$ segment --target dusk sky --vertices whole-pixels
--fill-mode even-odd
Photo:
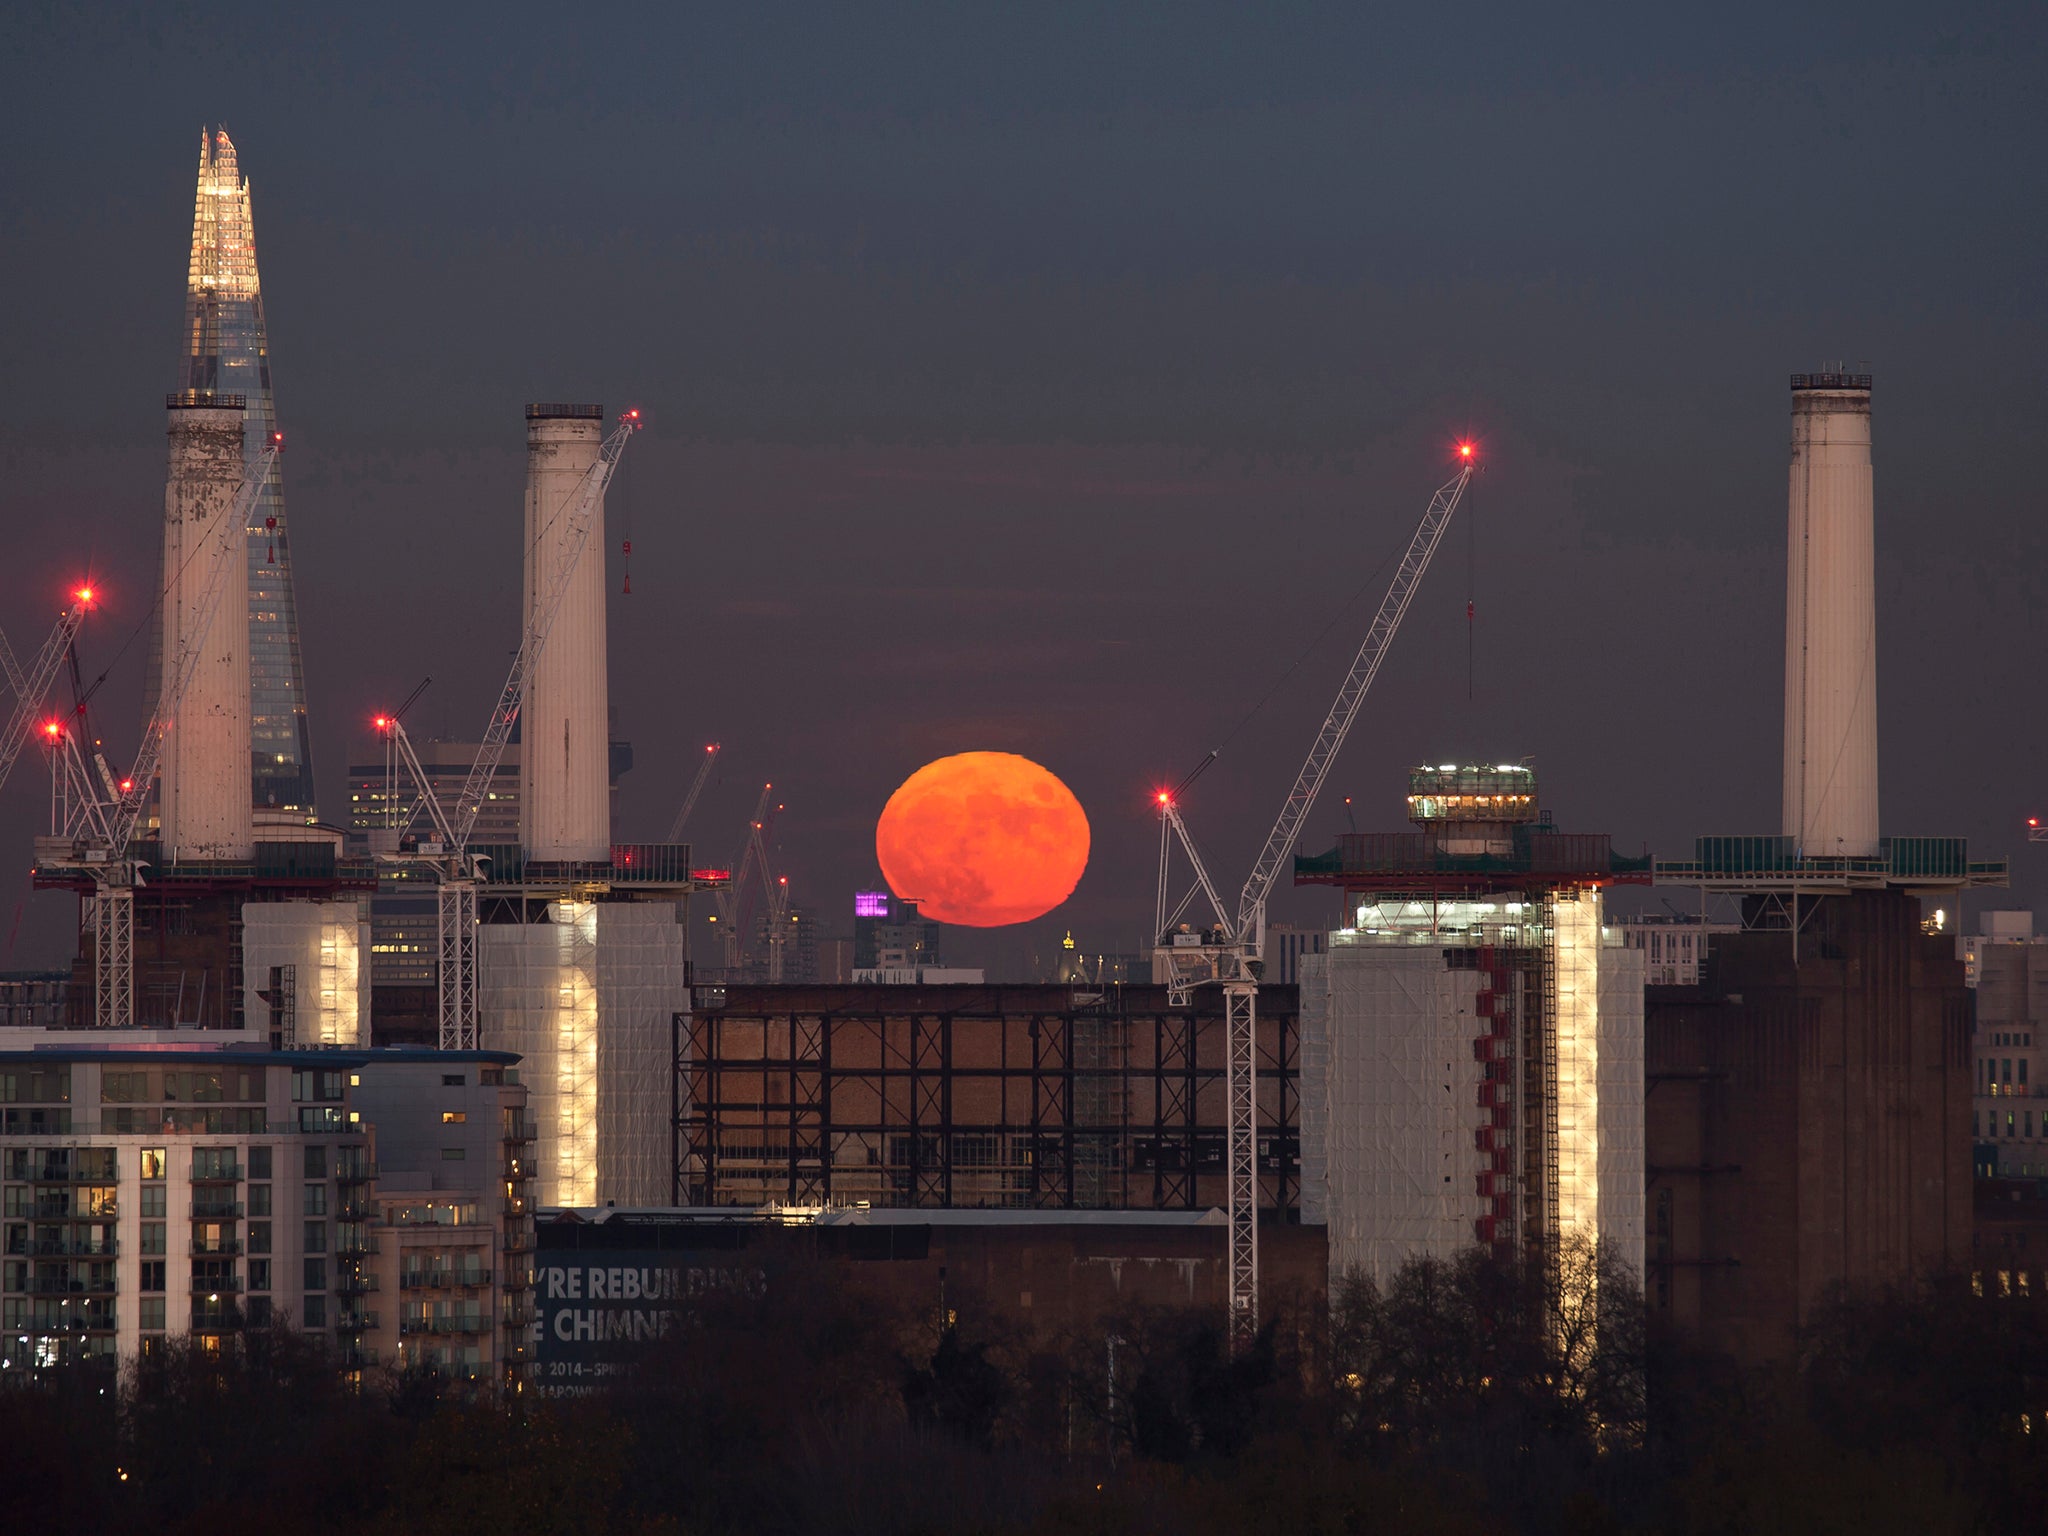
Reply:
[[[1223,746],[1186,808],[1224,883],[1241,882],[1407,538],[1467,432],[1486,459],[1303,842],[1317,852],[1345,825],[1397,830],[1411,762],[1530,759],[1560,825],[1682,858],[1697,834],[1778,831],[1789,373],[1839,359],[1873,372],[1884,830],[1969,836],[1976,856],[2014,858],[2013,906],[2048,892],[2022,819],[2048,810],[2041,403],[2048,392],[2047,10],[2037,6],[1413,7],[538,7],[12,6],[0,77],[10,115],[0,259],[17,300],[0,374],[0,622],[18,651],[38,645],[71,578],[88,565],[109,595],[82,644],[101,729],[122,758],[134,752],[162,503],[164,392],[179,384],[179,328],[201,125],[224,124],[252,184],[323,815],[346,819],[346,764],[373,756],[369,718],[431,674],[414,733],[475,738],[517,642],[524,401],[591,400],[646,413],[610,498],[612,701],[638,763],[622,784],[618,837],[659,838],[710,739],[726,752],[689,831],[706,861],[727,862],[762,778],[779,785],[778,863],[830,934],[850,931],[852,891],[875,880],[874,820],[895,785],[932,756],[978,748],[1026,753],[1070,783],[1093,821],[1094,860],[1071,901],[1031,928],[961,938],[959,958],[1016,966],[1070,928],[1086,949],[1134,949],[1150,923],[1158,832],[1149,792]],[[0,967],[68,962],[72,898],[27,889],[48,775],[29,753],[0,795]],[[1276,917],[1327,915],[1329,900],[1288,894]]]

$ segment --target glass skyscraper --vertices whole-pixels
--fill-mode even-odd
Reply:
[[[202,133],[185,316],[185,356],[180,389],[240,395],[246,398],[245,456],[252,466],[261,458],[275,423],[264,313],[258,273],[248,183],[239,176],[235,146],[224,129]],[[279,472],[271,469],[248,527],[252,786],[254,806],[315,815],[313,767],[286,518]],[[151,666],[149,691],[153,708],[159,668]]]

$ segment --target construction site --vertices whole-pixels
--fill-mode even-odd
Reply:
[[[50,763],[50,828],[35,844],[34,884],[77,899],[79,940],[68,989],[35,1016],[113,1040],[219,1038],[286,1051],[411,1043],[516,1054],[531,1103],[538,1203],[563,1210],[772,1210],[802,1221],[857,1207],[1025,1213],[1214,1213],[1221,1300],[1239,1342],[1259,1327],[1262,1242],[1326,1277],[1469,1249],[1552,1269],[1569,1243],[1595,1243],[1651,1277],[1654,1300],[1740,1354],[1780,1348],[1828,1283],[1877,1282],[1956,1257],[1967,1225],[1968,1024],[1960,970],[1920,928],[1922,898],[2005,881],[2005,865],[1971,860],[1960,839],[1878,836],[1868,375],[1795,375],[1785,686],[1784,825],[1769,837],[1703,838],[1690,861],[1619,855],[1609,836],[1554,827],[1528,762],[1423,764],[1408,776],[1406,832],[1354,832],[1304,855],[1302,835],[1480,462],[1474,443],[1458,443],[1243,882],[1218,880],[1190,826],[1192,787],[1216,754],[1155,796],[1160,846],[1146,981],[1007,984],[940,964],[938,928],[899,892],[861,892],[851,946],[866,981],[818,983],[815,934],[773,861],[777,789],[767,782],[729,859],[696,863],[684,832],[722,749],[707,745],[665,842],[616,841],[611,807],[622,761],[609,703],[605,503],[641,418],[579,401],[526,404],[521,608],[492,622],[518,639],[510,669],[468,741],[413,743],[404,698],[375,720],[384,763],[351,768],[347,825],[323,820],[314,801],[276,426],[247,192],[225,132],[205,139],[193,236],[186,385],[167,397],[160,596],[140,749],[117,767],[90,719],[75,644],[95,594],[82,587],[28,662],[0,647],[15,698],[0,780],[33,741]],[[1656,883],[1721,901],[1733,920],[1685,925],[1683,978],[1609,917],[1611,892]],[[1343,918],[1285,950],[1294,985],[1269,978],[1269,905],[1282,885],[1337,892]],[[718,934],[709,954],[690,952],[691,900]],[[68,666],[70,707],[49,702]]]

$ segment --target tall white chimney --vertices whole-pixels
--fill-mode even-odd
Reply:
[[[201,657],[166,733],[159,780],[161,839],[167,860],[245,860],[253,856],[249,682],[247,531],[233,510],[244,476],[244,397],[189,391],[168,397],[168,459],[163,535],[160,701],[168,701],[180,657],[196,638]],[[226,587],[203,635],[196,635],[203,595],[223,549],[229,549]]]
[[[1873,518],[1869,375],[1838,372],[1792,375],[1792,443],[1789,489],[1783,827],[1805,857],[1877,855],[1879,844]]]
[[[610,853],[604,507],[600,501],[544,650],[528,677],[521,707],[521,815],[527,856],[539,861],[605,861]],[[538,404],[528,406],[528,467],[525,506],[524,612],[529,623],[566,560],[572,503],[598,459],[603,433],[603,411],[600,405]]]

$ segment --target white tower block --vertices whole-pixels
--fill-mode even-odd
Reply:
[[[1869,374],[1833,373],[1793,375],[1792,438],[1789,493],[1783,828],[1806,857],[1869,856],[1879,853],[1873,521]]]
[[[234,511],[244,474],[244,414],[242,397],[189,393],[168,398],[169,448],[163,532],[160,699],[169,697],[178,661],[192,635],[222,548],[233,545],[227,583],[202,642],[201,656],[167,732],[160,768],[161,841],[167,859],[245,861],[252,858],[251,745],[246,530]]]
[[[527,856],[538,861],[606,861],[610,854],[604,507],[599,504],[546,645],[530,673],[521,706],[521,812]],[[564,564],[573,502],[597,460],[603,437],[602,406],[545,404],[528,406],[528,467],[525,506],[524,614],[528,623]]]

